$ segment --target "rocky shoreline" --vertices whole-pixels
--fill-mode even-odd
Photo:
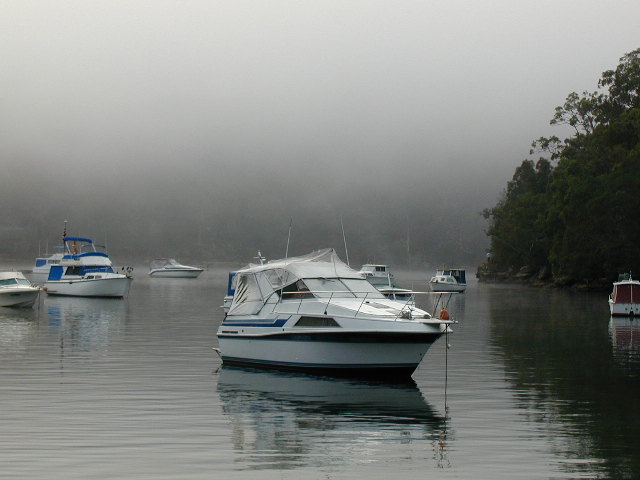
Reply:
[[[611,279],[603,278],[586,282],[574,282],[564,278],[554,278],[546,268],[539,271],[532,271],[526,267],[521,268],[518,272],[508,271],[496,271],[489,269],[486,265],[482,265],[477,268],[476,277],[479,282],[488,283],[516,283],[545,288],[567,288],[582,291],[607,291],[611,289],[612,283]]]

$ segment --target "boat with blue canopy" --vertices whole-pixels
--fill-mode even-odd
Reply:
[[[132,280],[131,268],[121,274],[114,271],[112,262],[107,253],[99,251],[90,237],[63,236],[64,254],[59,264],[51,266],[48,278],[44,285],[43,290],[49,295],[83,296],[94,297],[124,297],[128,294]]]

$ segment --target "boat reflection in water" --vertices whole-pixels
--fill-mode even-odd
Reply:
[[[108,346],[108,340],[115,326],[123,322],[126,314],[127,304],[124,300],[116,298],[55,297],[47,297],[43,312],[46,317],[46,322],[49,327],[58,329],[62,348],[71,349],[80,351],[99,350]]]
[[[628,317],[614,317],[610,317],[609,330],[614,356],[619,360],[630,361],[634,363],[640,364],[640,318]]]
[[[408,462],[413,455],[424,458],[425,450],[433,449],[433,459],[439,467],[449,467],[446,456],[447,436],[447,419],[438,413],[426,402],[417,386],[412,381],[396,384],[384,383],[380,381],[318,376],[296,372],[274,371],[233,366],[223,366],[219,372],[218,389],[224,413],[232,418],[234,448],[239,453],[247,456],[246,461],[256,469],[283,469],[304,466],[323,466],[346,462],[351,463],[381,461],[387,456],[397,457],[400,450]]]

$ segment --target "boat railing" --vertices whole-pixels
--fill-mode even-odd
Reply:
[[[292,314],[306,314],[327,315],[332,304],[339,300],[360,300],[354,316],[357,317],[365,304],[378,300],[390,300],[379,292],[333,291],[314,291],[302,290],[304,291],[283,292],[279,295],[273,311],[277,313]],[[414,295],[438,296],[434,305],[434,313],[430,316],[435,317],[435,311],[442,300],[443,306],[445,294],[448,300],[459,292],[421,292],[411,291],[412,297],[406,301],[394,300],[394,302],[403,304],[394,316],[394,320],[413,318],[411,313],[415,308]]]

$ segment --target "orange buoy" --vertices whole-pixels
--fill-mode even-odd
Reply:
[[[443,307],[440,312],[439,314],[439,318],[443,320],[449,320],[449,314],[447,310]]]

